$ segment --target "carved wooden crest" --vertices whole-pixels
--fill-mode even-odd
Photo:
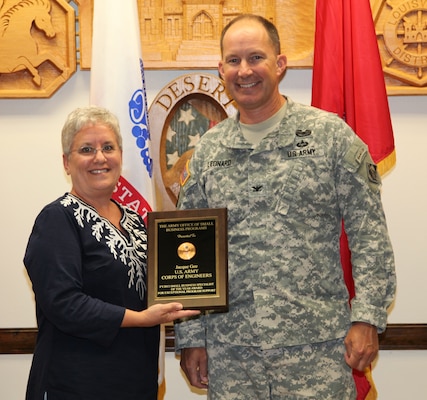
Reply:
[[[49,97],[61,86],[66,82],[76,69],[75,22],[74,9],[64,0],[0,0],[0,97],[8,98],[25,97]]]
[[[191,156],[195,145],[203,134],[211,127],[227,117],[236,113],[236,109],[223,84],[219,77],[211,74],[191,73],[180,76],[166,85],[158,94],[149,109],[149,116],[151,143],[151,153],[153,160],[153,178],[156,189],[156,210],[174,210],[185,165]]]
[[[388,94],[427,94],[427,0],[373,0],[372,5],[379,47],[382,60]]]

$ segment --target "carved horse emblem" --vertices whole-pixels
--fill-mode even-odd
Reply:
[[[0,1],[0,7],[3,3],[3,7],[0,11],[0,73],[11,73],[24,70],[28,70],[32,74],[34,84],[40,87],[42,79],[37,69],[41,64],[47,61],[54,65],[61,72],[63,77],[67,67],[64,62],[57,57],[45,51],[39,51],[40,47],[32,35],[32,30],[33,26],[40,31],[49,39],[55,38],[56,33],[52,21],[50,13],[51,9],[51,4],[50,0],[20,0],[16,4],[9,7],[6,11],[4,10],[6,2]]]

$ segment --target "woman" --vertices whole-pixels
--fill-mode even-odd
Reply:
[[[27,400],[116,400],[157,399],[157,380],[159,337],[159,324],[169,322],[175,319],[195,315],[198,311],[183,310],[180,302],[153,306],[147,309],[146,296],[146,230],[142,218],[132,210],[112,201],[111,196],[121,173],[122,159],[122,143],[117,118],[107,110],[95,107],[75,109],[68,117],[62,131],[63,162],[66,173],[71,176],[72,190],[45,207],[37,217],[27,246],[24,262],[33,285],[35,295],[37,320],[39,332],[27,389]]]

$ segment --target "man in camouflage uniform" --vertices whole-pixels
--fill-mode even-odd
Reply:
[[[208,398],[212,400],[321,399],[356,399],[351,369],[363,370],[374,360],[378,351],[378,333],[386,328],[387,308],[393,299],[395,288],[394,260],[380,197],[380,179],[366,146],[339,117],[312,107],[296,103],[280,94],[278,86],[286,67],[286,57],[281,54],[277,30],[265,19],[245,15],[234,20],[224,29],[221,39],[222,58],[219,71],[239,110],[238,116],[224,120],[204,135],[197,145],[187,171],[179,199],[179,208],[228,208],[229,278],[229,312],[211,313],[175,324],[177,352],[181,352],[181,365],[191,384],[200,388],[208,388]],[[339,240],[343,218],[351,251],[356,293],[350,308],[340,260]]]

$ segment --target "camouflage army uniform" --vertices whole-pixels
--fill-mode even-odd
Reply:
[[[205,134],[198,143],[188,168],[188,174],[180,194],[178,208],[228,208],[229,262],[229,291],[230,307],[228,313],[208,313],[198,318],[176,324],[175,329],[177,350],[188,347],[205,347],[207,342],[225,343],[238,346],[256,346],[263,350],[318,343],[345,337],[352,321],[364,321],[377,326],[380,332],[386,325],[386,309],[393,299],[395,288],[394,260],[380,197],[380,180],[366,146],[340,118],[312,107],[296,103],[288,98],[286,114],[278,128],[266,136],[255,148],[244,139],[239,127],[238,116],[226,119]],[[342,218],[344,218],[352,256],[353,271],[357,294],[350,309],[340,261],[339,242]]]

